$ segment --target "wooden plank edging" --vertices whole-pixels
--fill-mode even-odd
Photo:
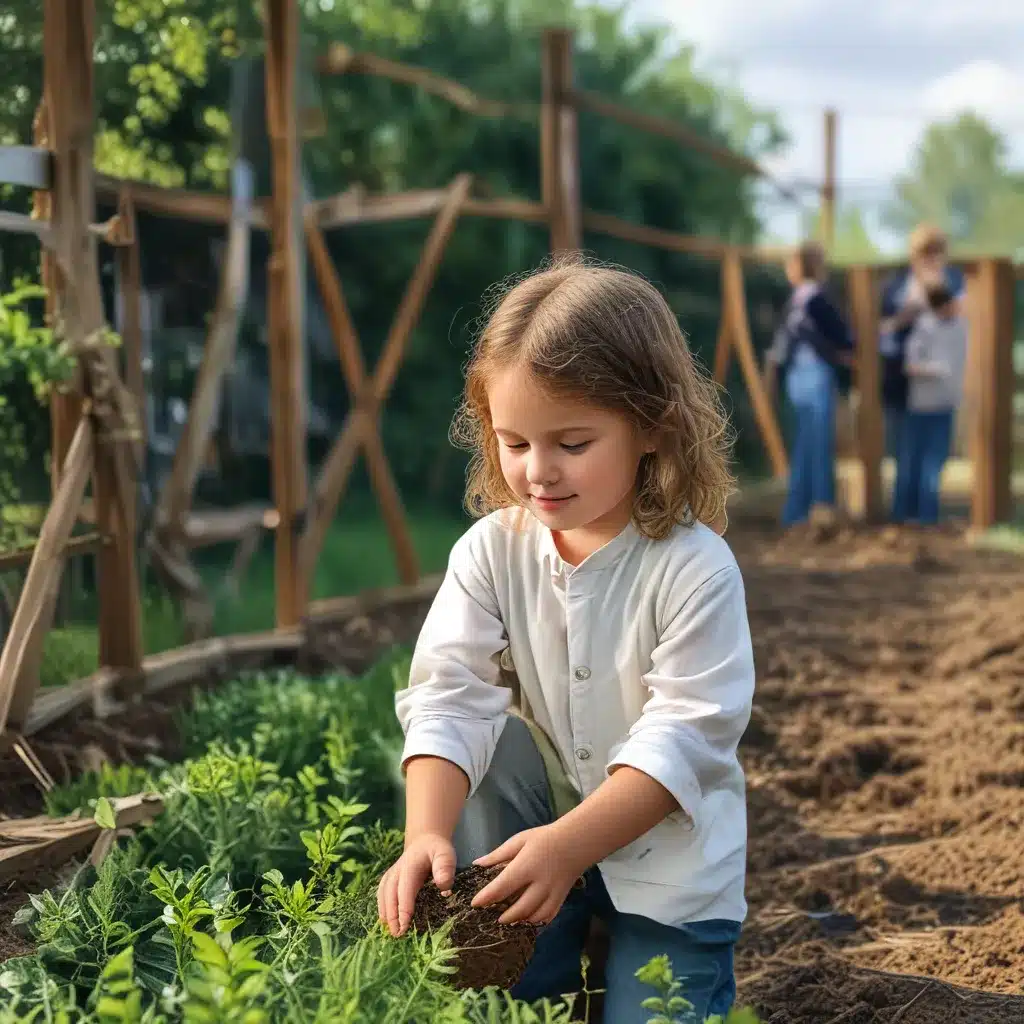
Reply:
[[[249,659],[270,661],[279,656],[299,653],[306,645],[309,628],[323,628],[395,607],[431,600],[439,589],[444,573],[425,576],[415,583],[376,588],[353,595],[312,602],[306,620],[298,627],[207,639],[143,658],[139,682],[142,697],[155,695],[212,671],[224,673],[242,669]],[[27,737],[35,735],[74,712],[86,709],[92,714],[97,700],[114,689],[123,676],[115,670],[104,668],[82,679],[36,694],[21,733]]]

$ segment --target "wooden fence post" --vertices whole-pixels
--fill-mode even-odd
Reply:
[[[100,290],[97,242],[90,228],[95,212],[93,165],[93,78],[94,0],[46,0],[44,8],[44,94],[47,128],[53,155],[53,179],[50,202],[53,260],[51,266],[56,305],[68,334],[80,339],[101,328],[105,321]],[[141,615],[135,542],[134,503],[125,491],[116,444],[96,439],[95,502],[97,529],[109,539],[98,554],[100,663],[132,674],[140,669],[142,653]],[[59,400],[56,421],[60,426],[55,442],[55,464],[61,466],[71,427],[69,409]]]
[[[735,350],[744,379],[758,428],[776,479],[786,478],[789,468],[784,439],[759,367],[750,332],[745,290],[742,257],[737,249],[729,249],[722,259],[722,320],[715,356],[715,370],[718,382],[723,384],[729,366],[731,350]]]
[[[275,537],[276,622],[279,628],[295,626],[301,621],[307,607],[309,586],[299,556],[299,543],[307,501],[305,369],[303,326],[303,294],[301,284],[301,173],[297,94],[297,59],[299,40],[299,9],[294,0],[266,0],[266,91],[268,132],[271,142],[273,193],[271,205],[272,252],[268,270],[268,303],[273,491],[280,521]]]
[[[572,102],[573,78],[573,36],[571,30],[558,28],[544,30],[542,46],[542,92],[541,133],[542,201],[546,210],[550,227],[551,251],[555,254],[581,249],[582,245],[582,216],[576,108]]]
[[[976,529],[985,529],[1012,517],[1012,449],[1013,441],[1012,406],[1015,381],[1013,363],[1015,275],[1013,265],[1007,259],[981,259],[971,280],[969,313],[974,319],[974,328],[971,332],[972,352],[969,361],[967,398],[972,422],[971,434],[974,484],[972,497],[971,524]]]
[[[880,522],[884,517],[881,465],[884,448],[884,430],[880,391],[879,311],[874,274],[870,266],[850,267],[848,274],[849,297],[855,341],[855,379],[858,391],[857,446],[863,474],[863,514],[868,522]]]

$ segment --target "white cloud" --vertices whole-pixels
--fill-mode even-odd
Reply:
[[[985,59],[978,59],[967,63],[933,81],[922,92],[922,104],[937,116],[949,116],[969,109],[997,123],[1013,125],[1015,120],[1021,118],[1020,97],[1024,90],[1024,71],[1016,70],[996,61]]]
[[[823,109],[832,105],[839,111],[838,168],[841,195],[867,203],[884,199],[886,184],[908,166],[914,147],[930,120],[970,108],[987,118],[1006,133],[1016,160],[1024,165],[1024,116],[1018,102],[1024,90],[1024,63],[1018,42],[1024,37],[1024,4],[969,3],[964,0],[901,0],[897,3],[861,0],[634,0],[632,11],[637,20],[670,22],[678,38],[695,43],[699,65],[729,75],[756,103],[777,110],[793,141],[787,151],[770,161],[771,170],[781,177],[819,180],[823,169]],[[795,219],[774,202],[769,211],[774,231],[793,231]]]

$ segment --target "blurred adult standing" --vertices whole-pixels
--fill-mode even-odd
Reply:
[[[948,240],[944,232],[934,224],[921,223],[912,231],[909,242],[910,268],[897,274],[884,285],[881,302],[880,344],[882,360],[882,401],[885,424],[885,444],[887,454],[899,462],[904,426],[906,421],[909,386],[905,365],[906,343],[919,319],[929,309],[928,290],[944,283],[952,297],[952,310],[955,315],[962,312],[965,283],[963,272],[948,263]]]

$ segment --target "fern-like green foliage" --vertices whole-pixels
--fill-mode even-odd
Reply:
[[[37,942],[36,954],[0,965],[0,1024],[494,1024],[569,1024],[574,1009],[564,1003],[527,1006],[504,991],[460,992],[451,987],[455,956],[448,928],[392,939],[377,920],[376,889],[381,875],[402,851],[403,834],[391,825],[399,819],[401,735],[393,714],[393,690],[404,682],[409,655],[398,651],[358,680],[337,673],[315,681],[287,671],[253,674],[198,697],[179,720],[187,756],[180,764],[105,767],[49,794],[50,813],[78,811],[111,823],[108,799],[145,789],[161,792],[166,812],[130,840],[121,840],[98,869],[84,865],[63,887],[34,896],[17,921]],[[655,992],[647,1002],[653,1024],[688,1023],[684,990],[663,956],[639,973]],[[757,1024],[746,1010],[713,1024]]]
[[[43,303],[47,292],[40,286],[27,281],[18,281],[10,292],[0,295],[0,549],[23,546],[30,541],[33,531],[28,525],[8,513],[20,500],[19,480],[29,458],[29,438],[38,431],[44,402],[54,385],[68,379],[74,365],[49,328],[43,325]]]

